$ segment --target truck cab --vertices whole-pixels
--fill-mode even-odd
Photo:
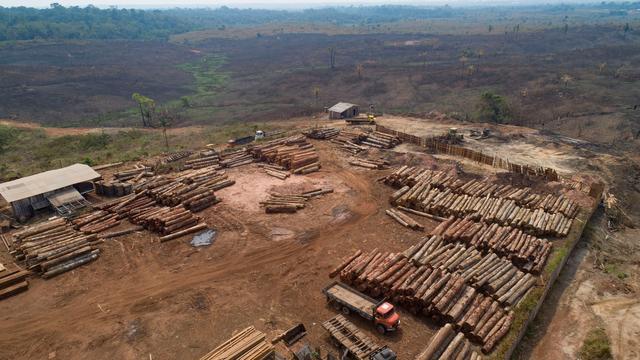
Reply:
[[[370,355],[369,359],[372,360],[397,360],[397,356],[395,352],[386,346],[384,346],[378,350],[374,353]]]
[[[393,305],[387,302],[383,302],[376,307],[374,316],[375,318],[376,329],[383,334],[389,331],[396,331],[400,324],[400,318],[398,314],[397,314]]]

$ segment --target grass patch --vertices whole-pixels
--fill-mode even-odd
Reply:
[[[194,107],[211,106],[211,102],[215,99],[219,91],[224,88],[230,76],[220,70],[225,61],[224,57],[216,55],[208,55],[203,57],[198,61],[194,63],[188,63],[177,66],[183,70],[192,74],[195,80],[195,94],[191,96],[183,97],[185,100],[181,101],[181,105]]]
[[[603,328],[597,327],[599,328],[592,329],[587,335],[579,352],[580,359],[585,360],[606,360],[613,359],[610,343],[607,335]]]

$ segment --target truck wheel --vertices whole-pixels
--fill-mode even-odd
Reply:
[[[349,315],[350,311],[350,309],[345,306],[341,308],[341,310],[344,315]]]
[[[386,329],[383,325],[379,324],[376,327],[377,332],[382,335],[384,335],[386,333]]]

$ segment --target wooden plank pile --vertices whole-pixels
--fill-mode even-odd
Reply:
[[[470,360],[481,360],[482,356],[473,349],[471,343],[465,338],[463,333],[456,333],[452,325],[450,324],[445,324],[432,338],[430,342],[427,346],[414,360],[447,360],[451,359]]]
[[[175,162],[187,157],[191,156],[193,153],[193,151],[187,150],[182,150],[184,151],[180,151],[169,154],[162,159],[163,164],[164,163],[168,163]]]
[[[300,193],[289,194],[271,193],[269,198],[267,200],[260,202],[260,205],[264,207],[266,213],[294,213],[306,206],[306,203],[309,199],[329,193],[333,193],[333,189],[329,188],[324,189],[320,188],[309,191]]]
[[[275,350],[272,344],[266,340],[266,335],[251,326],[239,332],[228,340],[199,359],[202,360],[261,360],[274,357]]]
[[[285,180],[287,178],[292,174],[283,167],[278,165],[268,164],[259,164],[258,166],[263,168],[266,174],[271,175],[269,176],[275,177],[281,180]]]
[[[30,270],[39,272],[43,278],[49,278],[65,272],[92,261],[98,258],[100,251],[96,246],[99,241],[95,234],[87,235],[77,231],[66,219],[57,218],[13,233],[12,255],[19,261],[23,262]]]
[[[30,272],[24,270],[19,267],[9,270],[1,266],[3,270],[0,273],[0,300],[5,299],[25,291],[28,290],[28,282],[27,278],[30,274]]]
[[[357,158],[353,158],[348,161],[350,165],[367,168],[368,169],[372,169],[379,170],[387,168],[389,162],[385,160],[381,159],[373,159]]]
[[[341,131],[337,128],[312,128],[302,132],[303,134],[309,138],[323,140],[330,139],[337,136]]]
[[[320,170],[319,156],[314,146],[308,142],[304,135],[296,135],[289,137],[270,141],[260,146],[256,146],[251,150],[254,157],[262,161],[272,164],[276,164],[296,174],[306,174]]]
[[[407,215],[393,208],[392,208],[385,211],[386,214],[395,220],[402,225],[408,228],[419,231],[423,231],[425,227]]]
[[[409,248],[402,254],[418,267],[425,266],[434,269],[442,269],[452,273],[456,273],[463,277],[466,283],[504,305],[508,306],[516,304],[526,293],[529,289],[535,285],[536,277],[521,271],[509,261],[494,254],[483,254],[476,249],[459,244],[447,244],[438,236],[432,236]]]
[[[496,223],[489,225],[483,222],[476,222],[469,218],[456,218],[452,216],[434,229],[430,234],[442,236],[447,243],[455,241],[463,243],[482,251],[489,251],[507,259],[524,271],[536,274],[541,272],[553,246],[550,241],[527,234],[519,229],[507,226],[500,226]]]

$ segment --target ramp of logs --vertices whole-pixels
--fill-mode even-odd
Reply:
[[[276,351],[271,343],[266,340],[266,335],[251,326],[239,332],[228,340],[199,359],[202,360],[261,360],[273,357]]]

